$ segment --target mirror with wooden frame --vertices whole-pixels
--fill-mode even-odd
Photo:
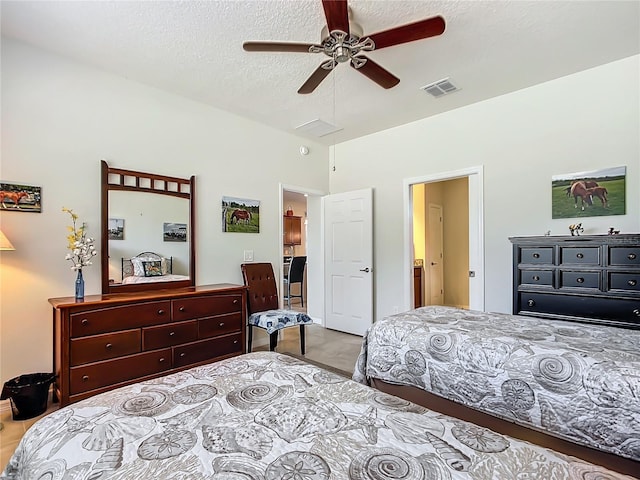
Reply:
[[[195,176],[187,179],[110,167],[104,159],[101,163],[101,242],[102,293],[134,292],[191,286],[195,286]]]

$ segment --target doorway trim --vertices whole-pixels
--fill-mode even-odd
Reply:
[[[485,301],[484,235],[483,213],[484,209],[483,180],[483,165],[458,170],[403,179],[404,241],[403,267],[404,289],[404,300],[405,311],[410,309],[413,292],[413,247],[413,204],[412,185],[452,180],[465,177],[468,177],[469,203],[469,270],[475,272],[475,276],[469,292],[469,309],[484,311]]]
[[[307,313],[315,322],[324,326],[324,251],[322,234],[323,230],[322,215],[320,207],[320,199],[328,194],[323,191],[289,184],[279,183],[279,230],[279,234],[276,240],[277,244],[279,272],[279,291],[284,292],[283,276],[284,266],[282,251],[282,243],[284,232],[283,212],[285,212],[283,196],[285,191],[303,194],[308,196],[307,201],[308,221],[317,223],[311,232],[307,231],[307,243],[306,247],[307,255],[307,296],[305,300],[307,305]],[[312,196],[316,199],[317,208],[309,205]]]

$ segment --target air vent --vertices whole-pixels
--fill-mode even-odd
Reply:
[[[447,94],[452,93],[460,89],[452,83],[449,78],[446,78],[422,87],[420,88],[425,91],[434,97],[437,98],[441,97]]]
[[[322,137],[329,134],[337,132],[343,129],[319,119],[316,119],[311,121],[295,127],[296,130],[319,137]]]

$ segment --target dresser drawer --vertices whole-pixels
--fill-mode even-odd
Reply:
[[[239,333],[234,335],[228,335],[207,340],[203,340],[186,345],[174,347],[174,359],[173,363],[176,368],[200,362],[235,353],[239,354],[243,352],[242,335]]]
[[[203,317],[209,317],[215,315],[242,311],[242,296],[238,294],[230,294],[228,295],[202,296],[202,297],[176,299],[171,302],[172,313],[172,317],[174,321],[193,319]]]
[[[141,351],[141,334],[139,329],[134,329],[111,334],[105,334],[72,339],[70,343],[70,361],[72,366],[133,354]]]
[[[520,273],[520,283],[524,285],[533,285],[546,286],[553,287],[554,271],[552,270],[533,270],[523,269]]]
[[[545,247],[533,248],[527,247],[520,249],[520,263],[527,264],[553,264],[553,247]]]
[[[70,315],[71,331],[71,337],[77,337],[140,327],[162,323],[170,321],[170,315],[171,301],[163,301],[133,304],[88,311]]]
[[[610,265],[624,265],[622,266],[631,265],[640,266],[640,247],[610,247]]]
[[[640,325],[640,299],[636,300],[617,299],[602,297],[577,296],[522,292],[519,295],[519,313],[542,314],[548,313],[578,317],[585,317],[583,321],[588,321],[589,318],[598,319],[622,321]]]
[[[560,271],[560,288],[566,288],[568,287],[575,288],[600,289],[600,272],[572,271]]]
[[[561,247],[560,252],[560,264],[581,265],[600,265],[600,249],[597,247]]]
[[[242,314],[239,312],[208,318],[202,319],[198,321],[198,337],[200,339],[222,335],[229,333],[240,331],[242,327]]]
[[[640,292],[640,272],[636,273],[617,273],[611,272],[609,275],[609,290],[624,290],[636,292]]]
[[[190,321],[178,323],[173,322],[166,325],[150,327],[147,327],[142,330],[143,344],[143,350],[150,350],[157,349],[194,341],[198,339],[198,325],[196,321]]]
[[[156,351],[127,356],[122,358],[70,368],[70,395],[76,394],[150,375],[171,369],[171,349],[165,349]]]

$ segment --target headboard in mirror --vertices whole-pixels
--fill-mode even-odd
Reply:
[[[110,167],[104,159],[101,163],[101,246],[102,294],[195,286],[195,176],[187,179]]]

